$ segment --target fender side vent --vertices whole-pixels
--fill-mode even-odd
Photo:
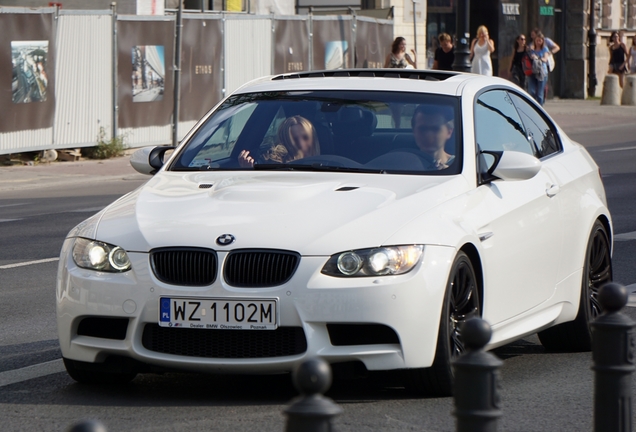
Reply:
[[[214,185],[212,184],[200,184],[199,183],[198,188],[203,189],[208,189],[212,187]]]
[[[336,191],[350,191],[354,190],[359,189],[359,187],[353,186],[344,186],[346,187],[341,187],[335,190]]]

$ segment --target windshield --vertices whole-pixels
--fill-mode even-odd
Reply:
[[[294,170],[367,172],[371,173],[445,175],[458,174],[461,169],[461,139],[458,97],[411,93],[356,91],[295,91],[288,92],[240,94],[229,97],[196,132],[168,169],[175,171],[204,170]]]

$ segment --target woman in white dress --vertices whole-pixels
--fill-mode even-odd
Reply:
[[[470,50],[471,66],[471,72],[477,74],[492,76],[493,72],[492,64],[490,55],[495,49],[494,42],[489,37],[488,29],[483,25],[477,28],[477,34],[478,38],[472,41]]]

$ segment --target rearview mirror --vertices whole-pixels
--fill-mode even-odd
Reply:
[[[527,180],[532,178],[538,173],[541,168],[541,162],[535,157],[525,153],[513,151],[482,151],[480,155],[480,160],[487,160],[484,156],[488,156],[488,159],[494,159],[487,172],[483,177],[487,181],[491,181],[495,179],[499,179],[507,181]]]
[[[165,154],[170,150],[174,150],[175,147],[171,146],[158,146],[154,147],[146,147],[134,152],[130,159],[131,166],[137,171],[143,174],[153,175],[163,166]]]

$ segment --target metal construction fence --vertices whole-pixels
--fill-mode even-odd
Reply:
[[[51,8],[36,9],[0,7],[0,24],[3,29],[0,50],[0,87],[11,85],[11,91],[2,91],[2,115],[0,119],[0,154],[42,150],[94,146],[102,128],[106,139],[122,135],[128,147],[171,143],[175,94],[179,95],[178,138],[182,138],[201,117],[227,95],[248,81],[267,75],[299,71],[381,66],[393,40],[393,21],[355,16],[263,16],[185,11],[182,16],[180,46],[179,91],[175,91],[177,19],[175,15],[155,16],[117,15],[115,10],[74,11]],[[12,63],[12,79],[8,77],[9,56]]]

